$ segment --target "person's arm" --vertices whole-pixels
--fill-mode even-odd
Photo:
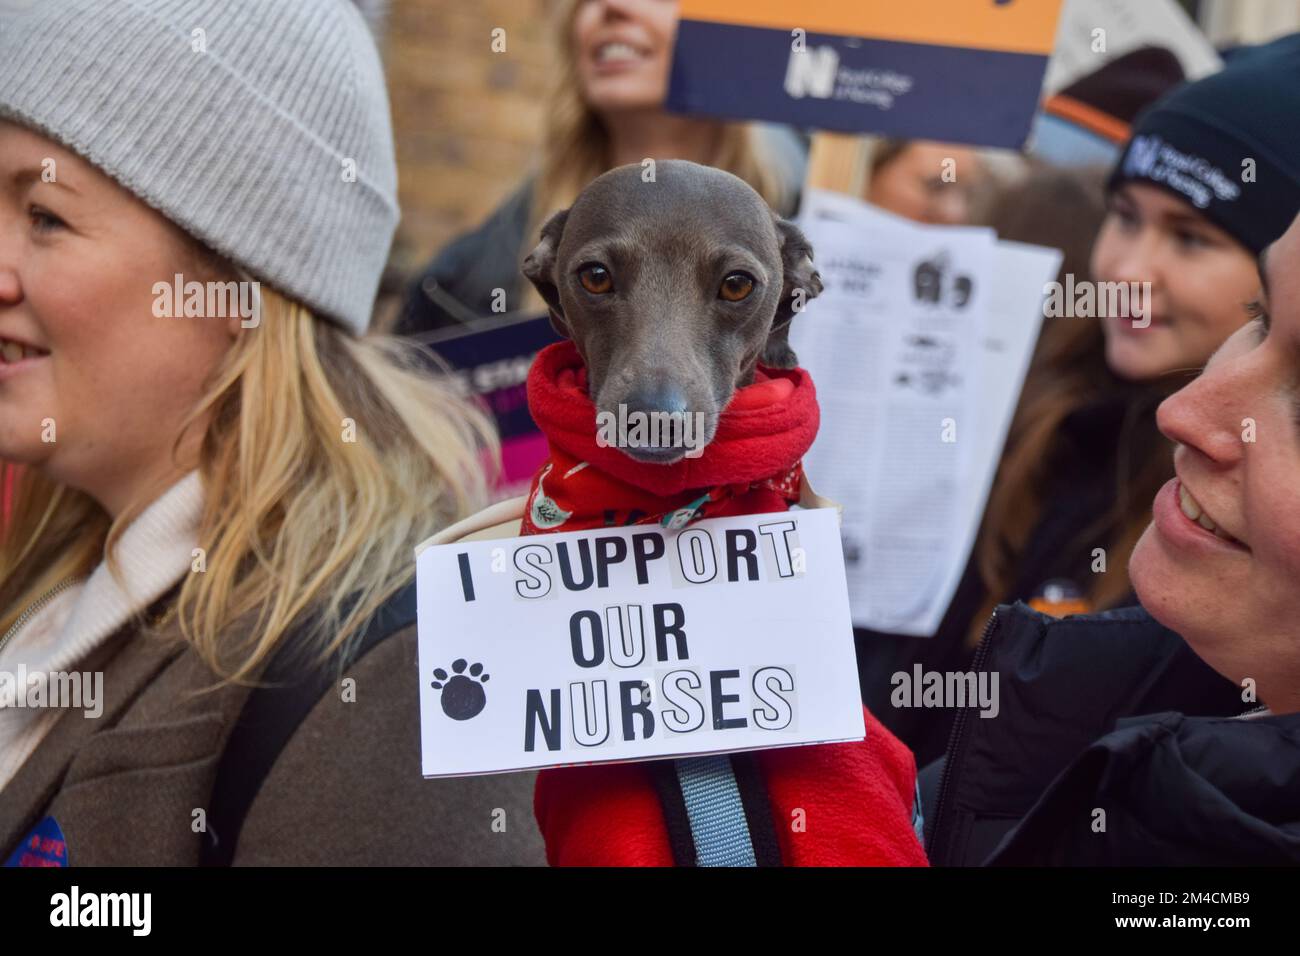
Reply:
[[[393,330],[398,335],[413,336],[491,316],[495,289],[504,289],[507,297],[506,311],[513,311],[520,306],[515,300],[522,285],[519,265],[531,204],[532,189],[530,179],[513,192],[480,226],[455,238],[441,250],[408,287],[402,308]]]
[[[355,700],[337,684],[319,700],[281,752],[245,817],[233,865],[545,865],[544,848],[532,814],[533,773],[428,780],[421,777],[416,633],[413,625],[383,641],[344,672],[355,681]]]

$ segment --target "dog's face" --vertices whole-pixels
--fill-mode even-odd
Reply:
[[[797,227],[774,214],[752,188],[730,173],[684,161],[658,161],[654,181],[646,182],[640,165],[618,167],[592,182],[569,209],[555,214],[543,227],[540,241],[522,267],[548,305],[556,331],[574,341],[587,366],[590,394],[599,411],[618,416],[620,404],[627,413],[697,415],[703,432],[687,442],[658,447],[619,445],[636,459],[670,464],[713,438],[719,416],[736,389],[752,382],[757,362],[790,369],[797,362],[785,339],[792,316],[823,288],[811,262],[811,248]]]

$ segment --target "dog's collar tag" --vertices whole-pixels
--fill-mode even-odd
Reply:
[[[663,527],[668,530],[679,530],[684,527],[697,517],[697,513],[702,506],[710,500],[710,496],[706,494],[690,504],[674,511],[665,516],[662,522]]]

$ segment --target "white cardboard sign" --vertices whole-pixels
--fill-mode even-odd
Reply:
[[[425,777],[492,773],[540,767],[635,760],[863,739],[865,735],[841,546],[834,508],[702,520],[676,532],[646,525],[432,546],[417,555],[417,574],[422,766]]]

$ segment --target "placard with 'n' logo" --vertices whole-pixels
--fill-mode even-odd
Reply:
[[[813,128],[1016,148],[1028,137],[1054,38],[1062,0],[914,0],[908,3],[819,0],[791,3],[786,0],[683,0],[667,105],[672,110],[738,119],[759,119]]]

